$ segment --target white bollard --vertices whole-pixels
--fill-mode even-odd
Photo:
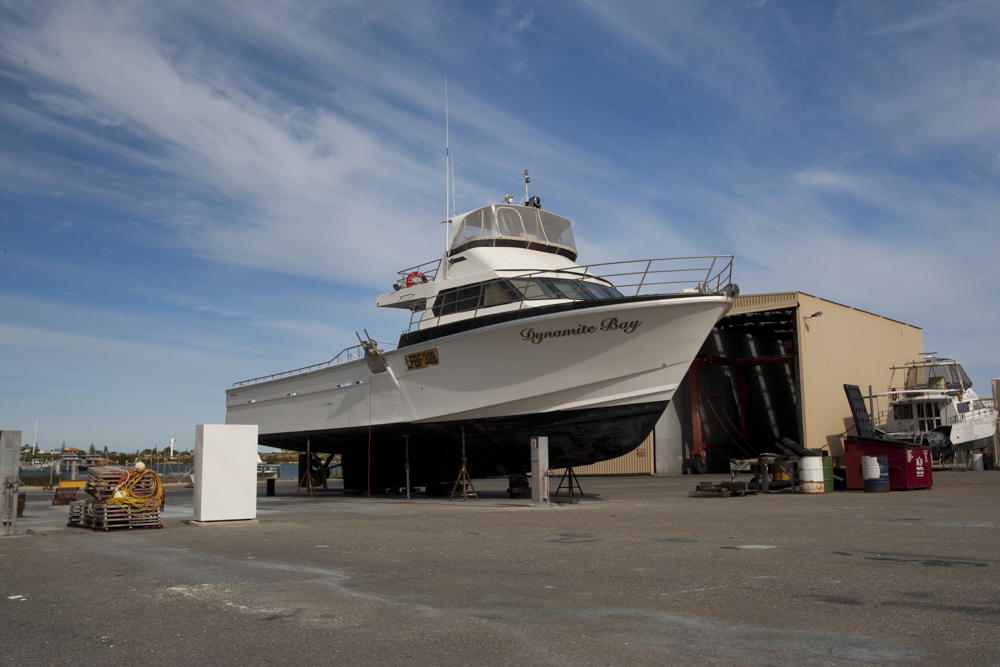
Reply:
[[[531,437],[531,478],[532,500],[533,504],[549,504],[549,471],[548,438],[544,436]]]

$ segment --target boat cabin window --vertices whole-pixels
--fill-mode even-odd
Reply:
[[[432,308],[435,317],[511,303],[523,300],[552,299],[563,298],[577,300],[589,300],[621,298],[622,294],[612,287],[588,281],[535,277],[525,278],[499,279],[442,291],[438,296]]]
[[[964,414],[970,412],[970,402],[968,401],[957,403],[957,410],[959,414]]]
[[[893,406],[894,416],[896,420],[909,420],[913,418],[913,413],[912,404],[897,404]]]
[[[590,300],[606,298],[619,298],[623,296],[615,288],[603,287],[593,282],[585,282],[581,284],[579,280],[563,279],[545,279],[547,288],[552,291],[568,298]]]
[[[941,405],[937,402],[922,402],[916,403],[916,407],[918,422],[918,429],[921,431],[930,431],[937,427],[941,426]]]
[[[570,221],[552,213],[531,207],[508,205],[492,205],[471,212],[462,219],[452,238],[451,249],[455,249],[472,241],[493,238],[520,239],[529,242],[558,245],[572,250],[575,258],[576,249]]]
[[[905,389],[916,389],[935,388],[935,384],[941,388],[955,389],[960,387],[971,388],[973,383],[960,364],[942,364],[911,367],[907,369]],[[939,386],[943,382],[944,387]]]
[[[972,406],[973,410],[979,410],[987,408],[983,401],[979,399],[975,399]]]

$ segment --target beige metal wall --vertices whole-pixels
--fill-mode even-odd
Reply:
[[[803,419],[804,445],[811,448],[828,446],[833,456],[843,456],[840,435],[853,423],[843,384],[858,384],[866,394],[870,384],[876,394],[886,390],[893,367],[918,358],[922,348],[922,332],[920,328],[800,292],[777,293],[742,295],[735,300],[732,314],[797,308],[799,362],[798,367]],[[654,437],[652,432],[642,446],[622,457],[573,469],[577,475],[630,475],[655,474]],[[805,319],[817,311],[823,311],[823,316]],[[553,470],[553,475],[562,476],[564,469]]]
[[[839,436],[853,424],[843,385],[856,383],[866,395],[870,384],[874,393],[884,392],[888,386],[893,365],[899,366],[910,360],[918,359],[922,348],[922,329],[800,292],[797,317],[799,359],[799,375],[802,398],[804,445],[810,448],[829,447],[832,456],[842,456],[843,452]],[[808,318],[816,311],[823,311],[822,317]]]
[[[591,475],[647,475],[654,474],[654,464],[655,460],[654,451],[654,435],[652,431],[645,441],[635,450],[617,458],[585,466],[575,467],[574,472],[578,476]],[[565,468],[552,470],[552,476],[560,477],[564,474]]]

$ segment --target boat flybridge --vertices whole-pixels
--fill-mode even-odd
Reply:
[[[889,438],[906,440],[930,445],[933,454],[955,453],[982,449],[991,445],[997,428],[998,413],[991,399],[981,400],[972,388],[973,382],[955,359],[935,357],[928,353],[918,361],[910,362],[901,367],[893,367],[888,391],[874,397],[887,400],[888,410],[879,413],[876,426]],[[900,387],[896,381],[898,371],[904,383]]]
[[[410,324],[393,349],[366,337],[328,362],[238,383],[227,390],[227,424],[258,424],[260,444],[316,454],[341,455],[346,489],[401,487],[407,459],[413,485],[456,479],[465,443],[468,470],[474,477],[525,472],[530,466],[530,436],[548,436],[552,467],[579,466],[618,456],[638,447],[653,428],[713,326],[731,309],[738,287],[731,282],[732,256],[710,256],[579,265],[570,220],[541,209],[541,201],[535,196],[522,205],[492,204],[453,218],[448,249],[440,259],[400,271],[392,292],[377,297],[376,306],[409,310]]]

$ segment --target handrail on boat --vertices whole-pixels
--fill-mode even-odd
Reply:
[[[429,281],[434,281],[440,265],[441,260],[432,260],[418,265],[401,270],[397,272],[401,277],[397,284],[403,285],[407,277],[414,273],[422,274]]]
[[[235,387],[244,386],[278,378],[295,375],[352,361],[364,358],[364,351],[362,345],[358,344],[344,349],[329,361],[316,364],[280,373],[260,377],[235,383],[231,386]],[[395,344],[381,344],[390,347],[395,347]]]
[[[731,284],[733,255],[649,259],[599,263],[562,269],[547,269],[524,272],[503,278],[510,279],[527,279],[529,287],[532,279],[569,275],[579,279],[576,293],[591,292],[593,288],[583,288],[583,280],[588,279],[602,281],[621,292],[636,287],[633,296],[642,296],[644,288],[661,288],[661,291],[646,291],[646,295],[671,294],[690,292],[708,294],[724,292]],[[232,387],[239,387],[308,372],[364,358],[362,345],[356,345],[344,349],[329,361],[279,373],[234,383]],[[423,274],[430,281],[434,280],[441,260],[433,260],[398,272],[402,280],[415,271]],[[646,267],[639,271],[626,271],[596,272],[592,270],[601,267],[622,267],[644,263]],[[693,274],[693,277],[676,280],[646,280],[661,274]],[[416,326],[423,321],[414,317],[425,311],[412,311],[409,332]],[[525,290],[520,299],[509,302],[523,308],[524,302],[532,300]],[[638,282],[624,283],[608,279],[635,276]],[[662,287],[688,285],[687,289],[666,290]],[[695,266],[684,266],[684,262],[701,262]],[[485,286],[481,286],[479,297],[481,301]],[[477,315],[479,307],[477,302],[473,316]],[[720,260],[725,260],[724,264],[716,269]],[[661,263],[672,263],[661,269]]]

